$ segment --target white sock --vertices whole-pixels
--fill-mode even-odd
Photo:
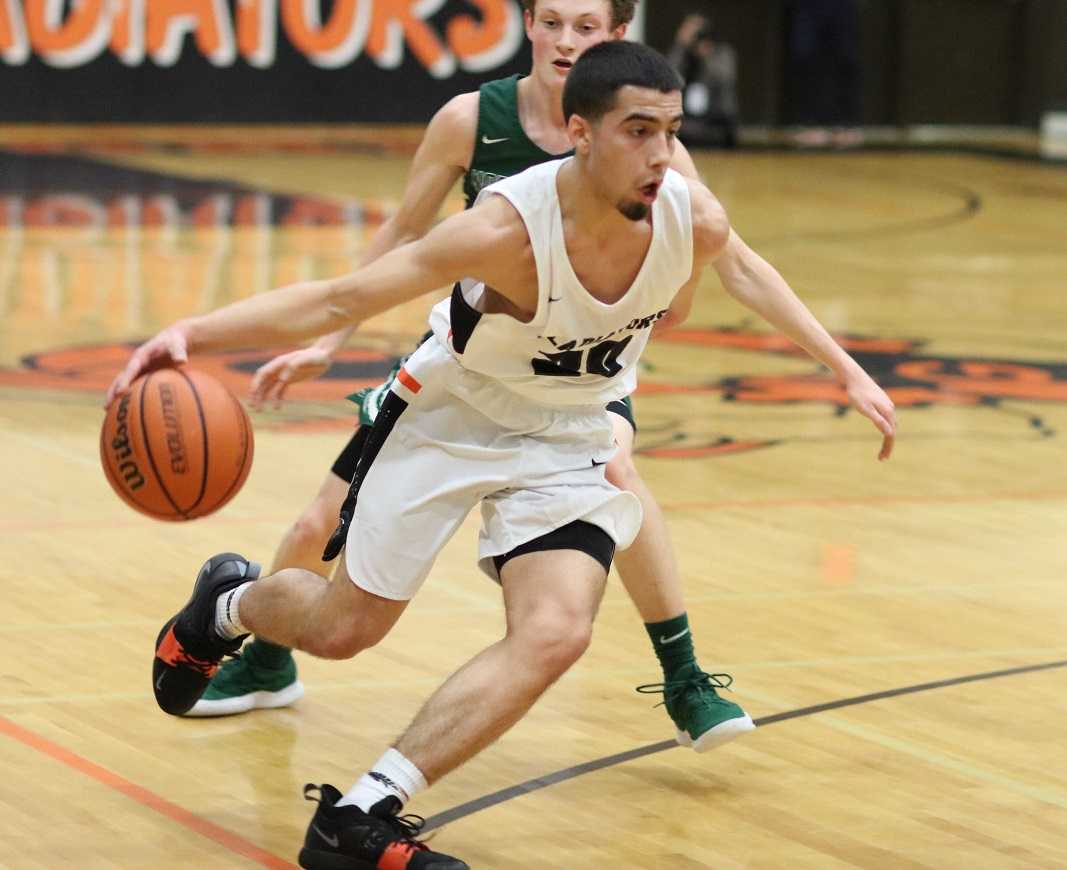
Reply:
[[[373,806],[385,797],[394,796],[404,804],[427,786],[427,782],[417,767],[396,749],[390,748],[366,774],[337,802],[336,806],[354,805],[368,813]]]
[[[241,635],[250,633],[241,621],[239,614],[239,600],[252,584],[251,580],[218,597],[216,601],[215,628],[217,633],[222,637],[229,640],[234,639]]]

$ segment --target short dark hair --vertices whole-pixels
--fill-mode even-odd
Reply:
[[[597,121],[614,107],[618,90],[627,85],[658,90],[664,93],[683,90],[682,80],[663,55],[653,49],[639,43],[620,40],[600,43],[586,50],[568,74],[563,93],[563,110],[565,121],[574,113],[590,121]]]
[[[638,0],[607,0],[611,8],[611,25],[612,29],[629,24],[634,17]],[[535,12],[537,0],[522,0],[523,9],[533,15]]]

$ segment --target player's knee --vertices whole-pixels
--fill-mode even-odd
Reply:
[[[308,652],[321,658],[336,660],[343,660],[351,658],[377,644],[384,636],[387,631],[379,631],[376,627],[357,624],[349,617],[342,619],[335,619],[326,624],[315,625],[313,629],[314,636],[305,641],[303,648]]]
[[[641,484],[641,479],[633,460],[632,452],[620,447],[605,468],[605,474],[608,481],[613,485],[625,491],[632,491]]]
[[[557,610],[539,614],[524,625],[522,633],[523,654],[532,667],[548,681],[554,680],[568,670],[587,650],[592,638],[592,618],[587,614]]]
[[[289,533],[289,546],[305,551],[320,553],[337,526],[339,507],[325,503],[323,499],[317,497],[305,510],[292,526]]]

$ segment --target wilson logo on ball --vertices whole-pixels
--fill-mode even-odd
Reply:
[[[124,395],[118,404],[115,433],[111,440],[111,447],[114,452],[115,463],[126,487],[131,490],[137,490],[145,484],[145,479],[133,458],[133,452],[130,445],[127,421],[129,404],[129,395]]]

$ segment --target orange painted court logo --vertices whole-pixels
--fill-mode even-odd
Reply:
[[[923,341],[838,335],[837,340],[885,390],[899,409],[923,409],[949,405],[960,407],[1002,407],[1005,401],[1067,403],[1067,363],[941,356],[922,353]],[[750,405],[785,405],[804,404],[827,407],[838,416],[850,412],[846,391],[825,371],[814,370],[810,373],[774,375],[736,375],[705,382],[683,383],[658,382],[645,376],[636,393],[642,396],[670,393],[719,395],[724,401]],[[663,336],[663,341],[707,348],[738,350],[808,359],[806,355],[784,336],[726,328],[677,329]],[[776,439],[740,440],[725,435],[708,439],[686,432],[684,424],[657,444],[642,443],[639,454],[667,458],[691,458],[731,454],[780,444]],[[1027,425],[1045,438],[1055,434],[1039,416],[1025,414]]]
[[[128,359],[136,343],[88,346],[49,351],[24,357],[20,369],[0,369],[0,386],[11,386],[37,390],[48,389],[103,394],[110,382]],[[288,396],[297,401],[332,402],[365,387],[378,385],[388,374],[397,357],[379,351],[350,349],[338,353],[332,368],[325,377],[294,385]],[[194,367],[217,378],[239,397],[247,394],[252,376],[257,368],[284,350],[277,349],[196,356],[192,363]]]
[[[836,339],[885,389],[899,409],[930,409],[940,406],[1005,408],[1005,402],[1067,403],[1067,363],[943,356],[924,353],[921,340],[843,336]],[[835,416],[850,413],[845,389],[813,364],[810,372],[775,375],[731,375],[712,380],[682,383],[657,379],[655,370],[644,375],[639,387],[638,421],[640,425],[642,403],[654,408],[651,398],[662,394],[717,395],[725,402],[748,406],[801,405],[826,408]],[[24,357],[20,369],[0,369],[0,386],[79,391],[102,394],[135,345],[111,344],[49,351]],[[354,347],[341,353],[326,377],[293,386],[291,400],[335,403],[345,395],[381,382],[396,361],[396,354]],[[707,437],[687,430],[691,421],[672,426],[672,431],[658,438],[655,431],[642,430],[641,455],[666,458],[722,456],[777,445],[782,439],[743,439],[722,435]],[[772,356],[807,359],[806,355],[783,336],[728,328],[675,329],[659,340],[698,348],[738,350]],[[273,350],[198,356],[192,364],[222,380],[238,395],[246,395],[253,372],[276,354]],[[1038,415],[1020,412],[1031,430],[1046,438],[1055,434]],[[353,414],[342,413],[337,425],[352,425]],[[399,340],[393,345],[408,350],[408,342]]]

